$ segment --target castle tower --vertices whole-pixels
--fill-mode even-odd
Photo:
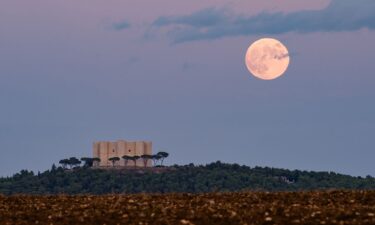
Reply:
[[[112,163],[109,160],[109,158],[114,157],[119,157],[120,161],[116,162],[115,166],[125,166],[125,160],[121,158],[125,155],[131,156],[152,155],[152,142],[148,141],[131,141],[119,140],[115,142],[110,142],[102,141],[93,143],[93,158],[99,158],[100,162],[93,165],[95,167],[112,167]],[[139,159],[136,163],[137,167],[144,167],[143,159]],[[152,167],[152,160],[148,160],[146,167]],[[135,166],[133,161],[129,161],[126,166]]]

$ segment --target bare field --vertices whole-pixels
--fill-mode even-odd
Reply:
[[[256,192],[225,193],[189,194],[147,194],[125,195],[110,195],[96,196],[92,195],[72,196],[61,195],[49,196],[0,196],[0,224],[14,225],[19,224],[140,224],[263,224],[309,224],[313,225],[324,224],[375,224],[375,191],[323,191],[321,192],[284,192],[278,193]]]

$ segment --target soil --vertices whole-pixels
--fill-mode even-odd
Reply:
[[[375,191],[321,191],[317,192],[282,192],[278,193],[258,192],[224,193],[190,194],[147,194],[125,195],[105,195],[101,196],[89,195],[70,196],[64,195],[42,196],[0,196],[0,224],[8,225],[29,224],[104,224],[108,225],[115,224],[169,224],[173,225],[180,224],[274,224],[282,225],[301,224],[317,225],[322,224],[337,224],[341,225],[350,224],[375,224]]]

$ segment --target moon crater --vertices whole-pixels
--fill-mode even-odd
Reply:
[[[258,78],[265,80],[270,80],[275,79],[283,74],[287,70],[289,63],[290,59],[288,51],[286,47],[279,41],[275,39],[269,38],[263,38],[253,43],[248,49],[246,55],[245,61],[248,69],[252,74]]]

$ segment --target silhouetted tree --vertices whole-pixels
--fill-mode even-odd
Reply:
[[[155,167],[156,165],[157,167],[157,163],[162,157],[161,156],[156,154],[157,155],[152,155],[152,159]]]
[[[69,165],[71,169],[72,168],[76,166],[79,166],[81,163],[81,161],[75,157],[70,157],[68,161],[69,161]]]
[[[125,162],[125,166],[127,166],[129,160],[133,160],[132,156],[125,155],[121,157],[123,158]]]
[[[93,166],[94,158],[84,157],[82,157],[81,160],[82,161],[84,162],[84,167],[91,167]]]
[[[55,166],[54,162],[51,168],[51,172],[55,172],[57,169],[56,164]]]
[[[68,164],[69,166],[69,159],[63,159],[59,161],[59,165],[60,163],[65,170]]]
[[[0,195],[29,194],[37,195],[50,194],[94,194],[125,193],[143,193],[188,192],[192,193],[211,192],[245,191],[254,190],[281,191],[291,191],[331,189],[348,189],[348,193],[355,189],[365,190],[366,189],[375,190],[375,178],[370,176],[366,177],[356,177],[330,172],[313,172],[262,167],[256,167],[252,168],[235,164],[229,164],[220,162],[216,162],[205,165],[196,166],[192,163],[187,165],[176,165],[162,173],[149,173],[139,174],[136,170],[125,173],[120,173],[108,170],[93,170],[88,169],[84,170],[79,169],[66,173],[60,166],[56,171],[50,170],[36,174],[30,171],[24,170],[10,177],[0,177]]]
[[[135,168],[137,165],[137,160],[140,159],[140,156],[134,156],[132,157],[135,164]]]
[[[141,155],[141,159],[142,158],[144,163],[144,167],[146,167],[148,162],[148,160],[152,159],[152,156],[147,154],[143,154],[145,155]]]
[[[157,155],[159,155],[161,158],[161,165],[163,165],[163,163],[164,159],[168,157],[169,155],[169,153],[161,151],[162,152],[158,152]]]
[[[94,157],[93,160],[93,166],[95,162],[96,164],[97,162],[98,166],[101,161],[101,159],[96,157]]]
[[[116,162],[120,160],[120,158],[118,157],[110,157],[112,158],[108,158],[110,159],[108,160],[112,162],[112,166],[114,167]]]

